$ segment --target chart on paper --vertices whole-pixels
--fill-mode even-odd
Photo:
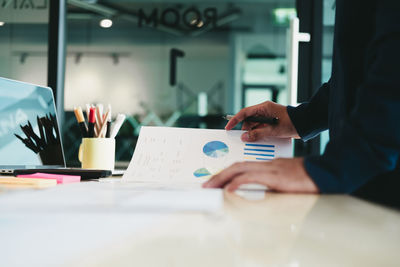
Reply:
[[[224,143],[220,141],[213,141],[206,143],[203,148],[203,150],[204,154],[210,157],[218,158],[221,157],[225,156],[228,154],[229,150],[228,146]]]
[[[244,146],[243,153],[245,162],[246,161],[269,161],[275,158],[275,145],[273,144],[259,144],[245,143]]]
[[[241,141],[240,137],[243,131],[231,131],[219,130],[197,129],[166,127],[142,127],[132,160],[123,178],[126,181],[174,183],[202,183],[213,175],[234,163],[244,161],[266,162],[279,157],[292,157],[292,145],[290,139],[284,139],[272,138],[260,143],[245,143]]]

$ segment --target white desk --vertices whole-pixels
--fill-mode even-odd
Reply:
[[[26,209],[17,204],[14,210],[6,199],[20,199],[19,203],[32,192],[26,191],[0,193],[0,266],[44,266],[56,264],[62,266],[239,266],[400,266],[400,212],[384,208],[344,195],[294,195],[267,193],[245,195],[260,200],[247,200],[237,195],[225,193],[223,208],[218,212],[207,213],[197,212],[156,212],[115,210],[118,200],[112,192],[117,189],[111,184],[103,185],[109,191],[101,197],[90,202],[92,212],[77,207],[71,194],[71,207],[65,205],[58,209],[53,206],[37,207],[34,202],[28,203]],[[98,190],[98,183],[89,183],[93,190]],[[60,186],[56,190],[69,190],[71,186]],[[48,193],[47,190],[33,192],[37,194]],[[74,186],[87,188],[88,183]]]

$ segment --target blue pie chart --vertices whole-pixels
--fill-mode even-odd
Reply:
[[[211,175],[211,173],[205,168],[201,168],[197,170],[193,173],[195,177],[199,177],[198,178]]]
[[[228,146],[224,143],[220,141],[211,141],[204,145],[203,149],[203,153],[209,157],[218,158],[226,156],[229,152],[229,150]]]

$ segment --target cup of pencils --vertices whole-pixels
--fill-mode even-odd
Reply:
[[[79,125],[82,137],[82,141],[79,150],[78,158],[81,163],[81,167],[85,169],[93,169],[114,170],[115,160],[115,138],[119,131],[126,117],[124,114],[119,114],[114,122],[112,122],[111,105],[108,105],[107,111],[104,113],[103,105],[99,104],[95,106],[87,104],[86,106],[87,124],[81,107],[74,108],[74,112]]]

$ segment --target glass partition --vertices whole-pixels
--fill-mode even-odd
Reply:
[[[66,126],[70,128],[63,140],[70,144],[65,152],[70,164],[77,164],[76,156],[79,143],[79,133],[72,111],[75,105],[85,107],[86,103],[112,105],[113,117],[120,113],[126,114],[128,118],[117,137],[117,161],[128,162],[132,155],[140,127],[145,125],[189,127],[201,127],[222,129],[226,122],[221,116],[235,113],[243,107],[273,99],[286,105],[286,31],[291,17],[295,16],[295,0],[235,1],[126,1],[89,1],[69,0],[68,5],[68,37],[65,94]]]
[[[49,14],[48,0],[33,0],[29,1],[11,0],[2,0],[0,3],[0,76],[2,77],[43,85],[47,84],[48,21],[48,12]]]

